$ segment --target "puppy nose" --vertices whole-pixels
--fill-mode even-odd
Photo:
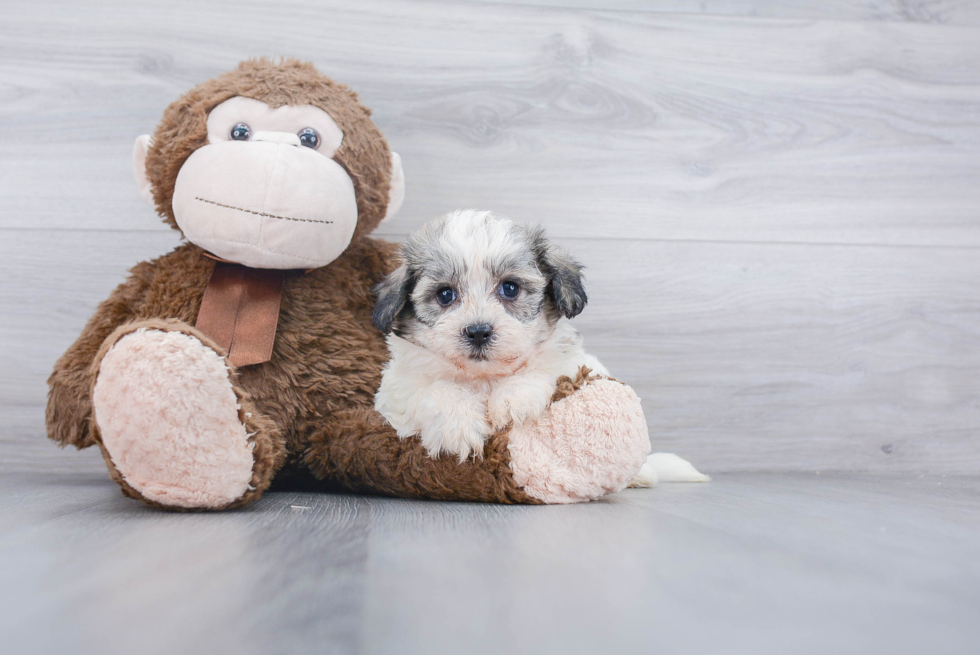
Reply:
[[[468,325],[464,330],[464,335],[474,348],[482,346],[492,338],[492,327],[488,324]]]

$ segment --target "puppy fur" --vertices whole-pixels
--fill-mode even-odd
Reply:
[[[391,357],[385,368],[374,405],[402,438],[418,436],[432,458],[446,452],[460,459],[482,455],[485,438],[508,425],[536,419],[546,410],[560,376],[574,377],[583,364],[599,375],[609,375],[596,358],[584,352],[580,335],[566,320],[580,314],[587,302],[580,264],[547,240],[541,228],[521,226],[486,211],[460,210],[423,226],[404,243],[399,266],[376,289],[375,325],[385,333]]]

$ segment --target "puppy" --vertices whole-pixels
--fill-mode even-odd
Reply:
[[[386,334],[390,355],[374,405],[403,438],[418,435],[432,458],[444,453],[457,456],[461,462],[471,455],[482,456],[484,440],[498,429],[538,418],[546,410],[560,375],[574,377],[583,364],[599,375],[609,375],[597,359],[583,350],[581,337],[567,320],[581,313],[587,303],[580,264],[547,240],[542,229],[521,226],[486,211],[460,210],[424,226],[404,243],[401,265],[376,287],[377,301],[373,318],[377,327]]]

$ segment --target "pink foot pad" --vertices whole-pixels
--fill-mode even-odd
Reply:
[[[514,480],[529,495],[546,503],[570,503],[587,501],[624,489],[640,469],[651,449],[648,430],[639,399],[630,387],[611,380],[601,379],[587,384],[572,395],[553,403],[548,412],[537,422],[514,427],[509,434],[509,447]]]
[[[253,467],[252,448],[245,427],[239,419],[239,403],[229,378],[229,371],[223,358],[196,338],[179,332],[140,328],[118,340],[102,359],[93,395],[94,414],[104,446],[112,461],[127,483],[149,500],[165,505],[188,508],[218,508],[240,498],[248,489]]]

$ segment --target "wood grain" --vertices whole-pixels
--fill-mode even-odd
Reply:
[[[111,2],[81,9],[74,4],[12,3],[0,33],[5,48],[0,66],[0,175],[1,227],[164,230],[137,197],[129,168],[131,145],[136,135],[152,130],[166,104],[188,88],[249,56],[285,52],[314,60],[325,71],[359,90],[405,163],[409,186],[404,216],[389,228],[399,233],[458,206],[491,207],[522,220],[541,221],[562,236],[827,243],[980,246],[980,184],[980,30],[935,24],[726,18],[646,13],[588,12],[507,5],[372,1],[316,5],[294,0],[274,9],[255,1],[192,3]],[[234,30],[213,31],[234,15]],[[329,20],[331,38],[316,27]]]
[[[976,442],[980,414],[980,289],[977,284],[977,251],[970,249],[903,249],[777,245],[601,242],[588,244],[590,307],[578,320],[588,346],[620,378],[633,385],[642,398],[655,449],[683,453],[710,470],[883,470],[976,472],[980,466],[980,445]]]
[[[642,397],[655,448],[680,452],[707,470],[840,470],[970,472],[980,467],[976,430],[980,419],[980,292],[976,280],[978,254],[974,249],[668,242],[563,239],[559,242],[586,263],[590,305],[576,323],[586,338],[586,346]],[[51,364],[76,336],[94,308],[133,263],[163,252],[176,243],[176,233],[19,231],[17,247],[0,254],[0,276],[12,282],[0,289],[0,306],[10,309],[0,330],[0,348],[6,354],[0,389],[7,406],[39,406]],[[11,440],[18,443],[42,439],[41,411],[22,413]],[[0,456],[15,468],[32,467],[22,454]]]
[[[585,506],[507,507],[314,494],[271,494],[246,511],[218,514],[173,514],[155,511],[125,497],[102,475],[69,476],[5,475],[0,480],[0,631],[9,652],[98,654],[233,653],[663,653],[800,654],[918,653],[973,654],[980,635],[980,576],[974,563],[980,542],[980,481],[976,478],[914,478],[755,474],[719,475],[710,484],[666,485],[650,490],[630,490]]]
[[[807,0],[572,0],[473,0],[475,1],[548,7],[596,10],[692,14],[726,16],[861,21],[891,21],[980,26],[980,6],[969,0],[825,0],[818,2]]]

